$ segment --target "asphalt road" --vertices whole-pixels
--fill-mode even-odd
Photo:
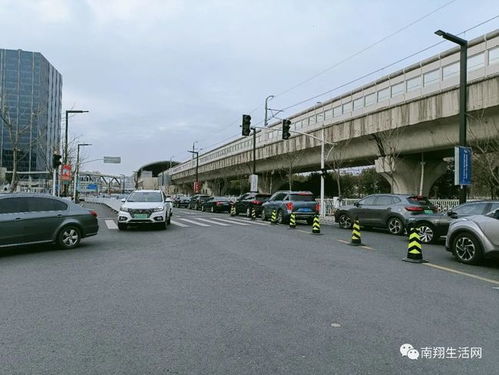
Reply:
[[[378,231],[362,232],[364,247],[349,247],[350,233],[332,226],[322,226],[321,235],[313,235],[309,226],[300,224],[295,230],[258,221],[254,224],[242,217],[234,219],[225,214],[210,214],[177,209],[172,224],[166,231],[144,228],[121,232],[113,228],[115,215],[106,207],[95,205],[101,221],[99,235],[83,240],[79,248],[69,251],[46,247],[0,250],[0,374],[429,374],[498,374],[499,342],[499,264],[494,261],[482,266],[459,265],[440,245],[425,246],[423,250],[429,264],[413,264],[400,261],[406,254],[406,240]],[[447,359],[421,358],[412,360],[400,354],[400,346],[409,343],[421,354],[444,347]],[[459,354],[471,347],[481,347],[482,358],[452,358],[452,348]]]

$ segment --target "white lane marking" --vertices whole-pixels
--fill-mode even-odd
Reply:
[[[171,220],[171,223],[178,226],[187,228],[191,226],[186,225],[174,220]]]
[[[197,217],[199,218],[196,218],[196,220],[199,220],[209,223],[221,226],[231,226],[228,224],[220,223],[215,221],[201,218]]]
[[[188,219],[180,218],[180,220],[196,225],[204,227],[208,227],[211,226],[203,223],[198,222]]]
[[[232,218],[231,220],[233,220],[244,223],[258,225],[262,225],[266,226],[271,225],[268,223],[264,223],[253,221],[252,221],[249,219],[246,220],[242,219],[236,219]]]
[[[114,221],[114,220],[107,219],[106,218],[105,223],[108,229],[118,229],[118,227]]]
[[[243,223],[236,221],[224,219],[216,218],[212,218],[215,220],[217,220],[231,224],[233,224],[245,226],[249,226],[251,224]]]

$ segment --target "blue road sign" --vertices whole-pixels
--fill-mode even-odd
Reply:
[[[470,147],[456,146],[455,149],[454,184],[457,185],[471,185],[472,165],[472,151]]]

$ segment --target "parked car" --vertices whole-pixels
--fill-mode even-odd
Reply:
[[[237,198],[234,203],[236,211],[236,215],[242,213],[246,215],[247,217],[251,217],[251,210],[254,208],[257,216],[260,216],[262,211],[262,204],[268,201],[272,194],[253,193],[249,192],[249,193],[244,194]]]
[[[448,229],[451,222],[456,219],[474,215],[482,215],[499,208],[499,201],[489,201],[476,201],[465,203],[456,207],[444,214],[440,213],[429,215],[424,214],[410,217],[407,218],[407,226],[412,226],[418,229],[421,241],[424,243],[429,243],[437,241],[440,238],[447,235]]]
[[[230,207],[232,202],[226,197],[213,197],[203,202],[202,203],[201,211],[218,212],[229,212]]]
[[[455,220],[450,224],[445,246],[447,250],[452,252],[458,261],[467,264],[476,264],[481,262],[484,258],[499,255],[499,207],[485,215],[475,215]]]
[[[276,209],[277,218],[278,222],[283,224],[289,222],[290,214],[294,212],[297,220],[306,220],[309,225],[313,223],[313,218],[319,211],[319,206],[315,200],[314,195],[308,191],[278,191],[271,196],[268,201],[262,204],[262,212],[261,214],[262,220],[267,220],[271,218],[272,211]]]
[[[358,217],[361,226],[366,227],[384,227],[388,229],[390,233],[397,235],[404,233],[406,220],[411,216],[423,214],[432,214],[438,212],[437,207],[432,204],[426,197],[412,195],[396,194],[375,194],[366,197],[352,205],[341,207],[335,212],[335,220],[341,228],[347,229],[352,227],[354,219]]]
[[[179,208],[184,207],[188,207],[189,203],[191,199],[189,196],[181,195],[183,196],[178,196],[173,199],[174,205],[174,206]]]
[[[189,210],[190,209],[201,210],[202,205],[204,201],[206,201],[211,198],[211,196],[203,194],[197,194],[192,196],[188,205]]]
[[[118,226],[119,230],[126,230],[129,225],[138,224],[153,224],[165,230],[170,223],[171,217],[173,212],[171,199],[167,198],[160,190],[136,190],[130,194],[127,198],[122,199],[123,203],[118,212]]]
[[[82,238],[88,237],[98,234],[97,212],[84,208],[67,200],[44,194],[15,193],[13,194],[0,194],[0,247],[6,247],[40,243],[54,243],[65,249],[70,249],[78,246]]]

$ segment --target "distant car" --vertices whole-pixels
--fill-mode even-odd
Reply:
[[[313,223],[313,218],[319,211],[319,206],[315,200],[314,195],[308,191],[278,191],[269,198],[267,202],[263,203],[261,217],[263,221],[271,219],[272,211],[275,209],[278,223],[288,223],[291,213],[295,214],[297,220],[306,220],[309,225]]]
[[[201,211],[218,212],[228,212],[231,204],[231,201],[226,197],[213,197],[203,202],[202,205]]]
[[[251,211],[254,207],[256,216],[260,217],[262,210],[262,206],[271,196],[271,194],[252,193],[250,192],[245,194],[244,194],[237,198],[234,203],[236,211],[236,215],[242,213],[246,215],[247,217],[251,217]]]
[[[0,194],[0,247],[6,247],[40,243],[55,243],[66,250],[78,246],[82,238],[89,237],[97,234],[98,230],[97,213],[92,210],[86,209],[67,200],[44,194],[14,193],[16,194]]]
[[[191,209],[200,210],[202,210],[201,209],[203,202],[204,202],[211,198],[211,196],[203,194],[197,194],[192,196],[189,203],[187,208]]]
[[[478,215],[485,214],[498,208],[499,208],[499,201],[475,201],[465,203],[456,207],[444,214],[439,213],[431,215],[421,214],[423,215],[412,216],[407,218],[407,226],[412,226],[418,229],[421,241],[424,243],[429,243],[437,241],[441,237],[447,235],[447,233],[450,223],[456,219],[474,215]]]
[[[499,255],[499,208],[485,215],[477,215],[455,220],[450,224],[445,246],[447,250],[452,252],[459,262],[467,264],[476,264],[481,262],[484,258]]]
[[[335,214],[335,220],[341,228],[347,229],[352,227],[354,219],[358,217],[361,226],[368,227],[386,227],[391,234],[398,235],[403,234],[407,220],[410,216],[424,214],[432,214],[438,212],[437,207],[432,204],[426,197],[412,195],[396,194],[375,194],[366,197],[357,202],[353,205],[340,207]]]
[[[164,229],[170,224],[172,213],[172,204],[171,199],[167,198],[160,190],[136,190],[130,194],[127,198],[122,199],[123,203],[118,212],[118,226],[119,230],[126,230],[129,225],[152,224]]]
[[[184,207],[188,207],[189,203],[191,199],[189,196],[178,196],[173,199],[174,205],[174,206],[179,208]]]

